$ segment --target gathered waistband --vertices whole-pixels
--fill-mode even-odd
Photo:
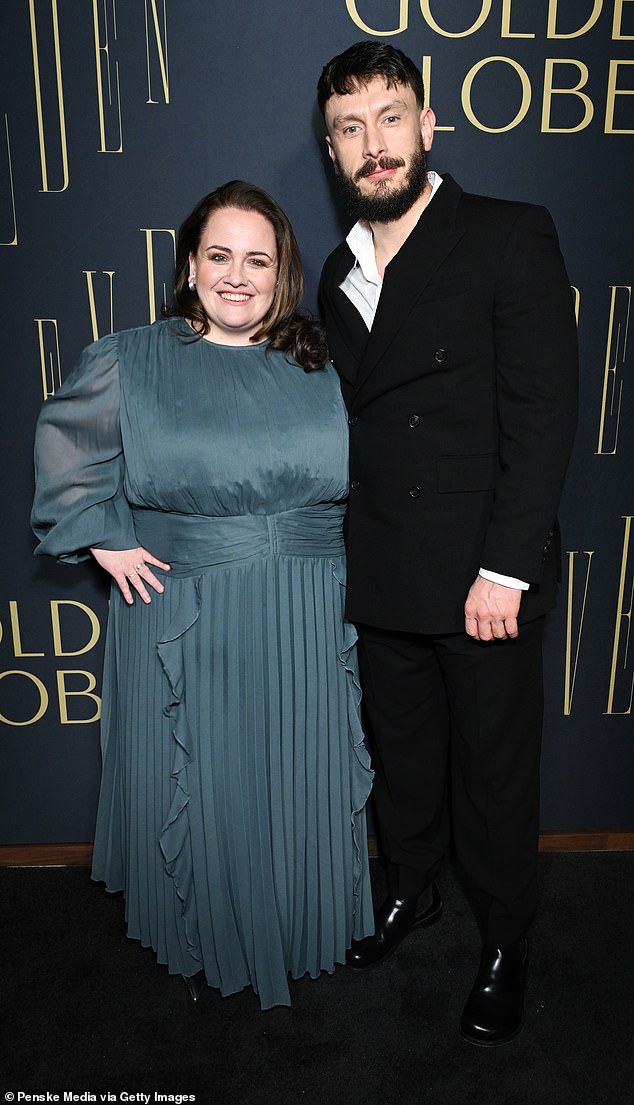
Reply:
[[[133,512],[135,528],[139,544],[172,566],[172,574],[187,574],[198,569],[224,565],[257,557],[280,555],[307,557],[341,556],[344,552],[342,525],[346,504],[327,503],[268,515],[247,515],[216,517],[174,513],[135,508]]]

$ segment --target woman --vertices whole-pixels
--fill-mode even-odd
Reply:
[[[187,979],[193,997],[205,981],[226,996],[252,984],[264,1009],[289,1002],[288,978],[334,970],[352,941],[373,931],[363,812],[372,777],[360,727],[354,632],[343,620],[344,571],[342,525],[347,484],[346,420],[338,384],[316,325],[296,313],[303,292],[299,254],[290,223],[275,201],[255,186],[234,180],[204,198],[179,231],[173,310],[158,324],[110,335],[90,346],[65,384],[42,408],[36,442],[37,491],[32,520],[41,542],[36,552],[74,561],[91,554],[113,579],[103,682],[102,775],[92,877],[125,894],[128,934],[155,950],[158,960]]]

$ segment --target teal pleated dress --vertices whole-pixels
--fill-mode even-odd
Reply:
[[[166,592],[129,607],[113,585],[103,674],[102,777],[94,845],[93,877],[125,895],[128,935],[151,947],[170,972],[190,976],[204,970],[207,982],[227,996],[251,984],[263,1008],[290,1003],[288,978],[334,971],[352,941],[373,932],[364,806],[372,783],[369,758],[363,742],[354,630],[343,618],[345,571],[342,527],[347,484],[347,425],[333,366],[309,374],[263,346],[231,347],[183,339],[184,323],[170,320],[103,338],[88,348],[62,388],[45,403],[38,426],[36,449],[37,489],[32,522],[41,542],[36,552],[72,561],[83,558],[91,545],[117,550],[142,545],[173,568],[161,574]]]

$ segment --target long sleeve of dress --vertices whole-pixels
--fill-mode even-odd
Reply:
[[[123,490],[124,460],[119,415],[120,392],[117,334],[102,338],[84,351],[78,364],[56,394],[46,401],[39,417],[35,443],[36,491],[31,519],[32,526],[40,541],[35,555],[51,555],[68,562],[76,562],[87,558],[90,546],[116,550],[136,547],[137,541],[130,507]]]

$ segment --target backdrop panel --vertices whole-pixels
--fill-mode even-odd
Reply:
[[[549,622],[546,645],[547,703],[544,750],[542,824],[545,829],[632,829],[634,643],[631,638],[634,556],[633,416],[634,396],[629,330],[632,307],[632,137],[634,133],[634,0],[337,0],[219,4],[196,0],[18,0],[4,5],[0,52],[0,237],[2,349],[3,550],[0,604],[0,681],[1,751],[0,840],[5,844],[91,839],[99,774],[98,724],[100,671],[107,593],[92,565],[71,568],[33,560],[28,518],[32,493],[32,437],[39,406],[67,375],[83,347],[96,336],[155,319],[172,271],[175,229],[199,197],[230,177],[249,178],[272,192],[291,216],[302,249],[307,283],[306,305],[314,310],[320,264],[347,229],[327,160],[313,93],[323,62],[361,37],[393,42],[420,63],[439,123],[431,159],[434,169],[450,171],[465,189],[547,204],[554,215],[577,298],[582,364],[582,417],[562,509],[564,576],[558,609]]]

